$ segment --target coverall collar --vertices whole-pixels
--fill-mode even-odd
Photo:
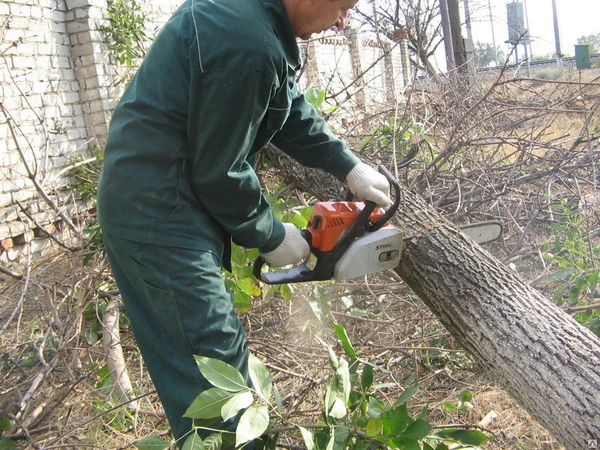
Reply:
[[[293,29],[288,17],[285,7],[281,0],[260,0],[265,8],[273,18],[273,23],[275,31],[281,42],[287,61],[295,70],[299,70],[301,65],[301,58],[299,49]]]

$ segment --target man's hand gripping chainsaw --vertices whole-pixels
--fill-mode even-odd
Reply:
[[[266,261],[260,255],[255,262],[253,270],[255,277],[268,284],[277,284],[335,279],[337,280],[354,278],[396,267],[400,261],[403,245],[403,235],[397,228],[385,224],[395,215],[400,203],[400,189],[397,181],[385,167],[381,165],[377,168],[388,180],[394,193],[394,204],[386,210],[380,208],[373,202],[352,202],[348,201],[315,203],[307,226],[301,233],[307,241],[311,251],[309,257],[298,266],[270,272],[262,272]]]

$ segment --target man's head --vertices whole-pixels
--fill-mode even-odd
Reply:
[[[349,10],[357,4],[358,0],[282,0],[284,4],[289,18],[296,36],[302,39],[309,39],[313,33],[318,33],[329,29],[333,27],[340,29],[344,28],[347,18]]]

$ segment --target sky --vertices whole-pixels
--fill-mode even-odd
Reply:
[[[560,43],[562,54],[566,56],[574,56],[577,38],[587,35],[600,33],[600,0],[555,0],[556,4],[560,35]],[[469,0],[469,6],[472,22],[473,41],[493,43],[494,37],[497,46],[506,53],[510,47],[504,43],[508,38],[507,9],[506,4],[514,0]],[[526,18],[525,28],[529,25],[530,35],[533,40],[531,44],[531,49],[533,56],[552,54],[556,53],[552,0],[521,0]],[[459,0],[462,8],[464,0]]]

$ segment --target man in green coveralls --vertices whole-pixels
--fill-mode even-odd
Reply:
[[[344,141],[337,139],[299,91],[294,77],[301,64],[296,38],[308,39],[311,35],[345,23],[348,12],[359,0],[186,0],[161,30],[114,112],[107,141],[103,171],[98,192],[98,209],[108,257],[138,344],[176,438],[181,439],[192,430],[192,422],[182,415],[198,394],[209,387],[196,366],[194,354],[223,360],[247,375],[248,350],[245,335],[222,279],[221,268],[229,268],[230,239],[244,247],[258,248],[267,262],[273,267],[296,263],[308,256],[309,246],[294,226],[278,222],[263,195],[251,162],[255,154],[270,142],[306,166],[320,168],[345,181],[358,197],[388,207],[388,181],[374,169],[358,160]]]

